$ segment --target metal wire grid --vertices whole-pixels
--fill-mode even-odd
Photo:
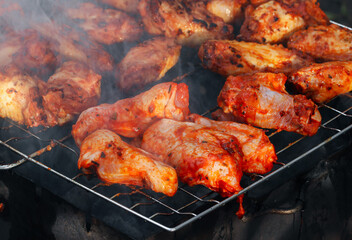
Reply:
[[[56,148],[65,149],[71,152],[73,158],[78,158],[78,152],[64,142],[72,139],[70,135],[57,139],[46,139],[41,136],[41,132],[34,133],[10,121],[8,126],[3,127],[1,131],[8,131],[13,127],[24,133],[22,137],[11,137],[4,140],[0,140],[0,144],[12,151],[22,158],[16,162],[5,165],[0,165],[0,169],[10,169],[20,165],[26,162],[30,162],[42,168],[116,206],[125,210],[142,219],[170,232],[175,231],[193,222],[236,198],[240,195],[245,193],[271,178],[271,177],[288,168],[300,160],[351,129],[352,94],[348,93],[337,97],[326,105],[318,106],[324,121],[316,135],[319,139],[318,143],[300,151],[296,151],[295,148],[302,149],[306,141],[310,142],[312,137],[305,137],[297,134],[280,131],[276,131],[268,132],[269,137],[275,146],[280,164],[276,165],[272,171],[264,176],[258,175],[246,177],[250,183],[239,193],[228,198],[222,198],[216,193],[209,190],[204,187],[189,187],[181,184],[175,198],[178,201],[173,201],[173,197],[167,197],[148,190],[123,186],[107,186],[103,184],[96,178],[88,179],[80,172],[74,176],[70,176],[66,173],[57,171],[51,166],[40,161],[36,160],[37,157]],[[44,146],[28,155],[14,147],[12,143],[27,141],[32,138],[34,138],[42,142]],[[285,153],[293,149],[297,156]],[[287,139],[285,143],[282,143],[282,139]],[[275,141],[276,137],[280,141]]]

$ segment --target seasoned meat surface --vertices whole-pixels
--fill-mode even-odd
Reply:
[[[47,123],[49,126],[60,125],[73,120],[75,116],[76,116],[86,109],[97,105],[100,98],[101,88],[101,76],[97,74],[85,65],[74,61],[67,61],[69,62],[64,62],[48,80],[44,87],[41,89],[40,94],[42,97],[42,104],[45,110],[47,117]]]
[[[241,27],[239,38],[245,41],[251,41],[261,43],[278,43],[282,42],[288,38],[292,33],[304,27],[305,23],[304,19],[300,15],[293,12],[291,10],[288,6],[276,1],[269,1],[269,2],[262,4],[255,8],[251,5],[246,8],[245,15],[245,20]]]
[[[289,48],[294,49],[301,51],[310,55],[319,61],[352,61],[352,31],[338,26],[333,24],[326,26],[322,25],[309,27],[308,29],[299,31],[292,35],[289,39],[287,44]]]
[[[334,62],[329,62],[318,64],[313,64],[310,66],[300,69],[292,74],[289,78],[288,82],[296,91],[307,96],[317,103],[322,103],[327,101],[340,94],[346,93],[352,90],[352,61],[342,62],[336,61]]]
[[[179,43],[191,46],[198,46],[207,39],[229,39],[233,38],[233,28],[230,24],[226,24],[221,18],[216,16],[208,11],[204,1],[183,0],[141,0],[139,6],[139,11],[143,21],[146,31],[153,35],[163,35],[169,38],[176,38]]]
[[[149,90],[131,98],[122,99],[112,104],[102,104],[85,110],[79,117],[75,125],[73,125],[72,134],[79,147],[86,136],[98,129],[109,129],[120,135],[127,137],[136,137],[143,133],[149,125],[161,118],[170,118],[179,120],[183,120],[188,115],[189,111],[188,107],[189,103],[188,86],[183,83],[178,84],[169,82],[156,85]]]
[[[157,160],[156,157],[142,150],[125,143],[117,134],[109,130],[104,129],[98,130],[89,135],[83,142],[80,149],[80,156],[78,162],[78,168],[83,168],[87,169],[94,168],[100,179],[109,184],[115,183],[129,185],[140,186],[151,189],[156,192],[161,192],[168,196],[172,196],[176,193],[178,185],[177,175],[175,169]]]
[[[125,91],[135,91],[142,88],[149,83],[160,80],[165,75],[167,71],[175,65],[178,61],[181,49],[181,45],[176,44],[173,39],[169,39],[162,37],[156,37],[156,38],[146,41],[129,50],[127,54],[118,65],[116,75],[118,86]]]
[[[86,31],[91,38],[100,43],[106,44],[110,44],[127,41],[131,41],[138,40],[142,33],[142,29],[135,19],[127,14],[121,11],[113,9],[104,9],[92,3],[82,3],[76,8],[70,8],[66,10],[66,15],[75,20],[79,21],[79,25],[82,29]]]
[[[237,121],[264,128],[276,129],[290,131],[309,136],[314,135],[317,131],[321,123],[321,116],[316,105],[313,102],[302,95],[291,96],[281,87],[286,80],[285,74],[261,73],[257,73],[253,75],[241,76],[236,77],[232,76],[228,77],[222,90],[218,98],[218,103],[225,113],[232,113]],[[277,85],[276,82],[284,82]]]
[[[223,196],[230,196],[237,193],[241,190],[240,181],[242,174],[240,163],[242,162],[242,152],[238,141],[235,137],[205,126],[189,122],[181,122],[169,119],[162,119],[150,126],[143,135],[142,146],[143,149],[153,154],[159,155],[165,163],[169,164],[176,169],[179,179],[191,186],[201,184],[219,193]]]
[[[228,121],[217,121],[206,118],[201,116],[197,114],[190,114],[187,119],[195,123],[210,127],[223,132],[227,134],[235,136],[238,140],[242,149],[243,155],[243,160],[241,164],[242,171],[246,173],[251,173],[264,174],[268,172],[273,168],[273,164],[277,159],[274,147],[271,143],[269,139],[266,135],[264,130],[259,129],[246,124]]]
[[[241,42],[233,40],[232,41],[222,40],[210,40],[202,44],[199,50],[198,54],[205,68],[225,76],[243,74],[247,73],[262,72],[289,73],[308,65],[312,62],[310,58],[303,57],[295,52],[285,48],[280,45],[261,44],[252,42]]]
[[[235,23],[239,24],[242,20],[243,16],[243,8],[246,3],[247,5],[247,0],[204,0],[206,3],[206,7],[208,11],[217,16],[223,19],[225,23]]]

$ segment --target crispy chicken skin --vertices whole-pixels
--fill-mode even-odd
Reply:
[[[275,0],[285,6],[285,8],[289,9],[290,11],[291,12],[302,17],[304,20],[306,26],[321,25],[325,25],[329,24],[329,19],[325,13],[320,7],[318,0]],[[268,2],[273,0],[250,0],[252,6],[256,7],[260,5]]]
[[[170,38],[176,38],[179,43],[191,46],[198,46],[207,39],[229,39],[233,38],[233,28],[230,24],[226,24],[222,19],[214,15],[207,10],[204,1],[182,0],[141,0],[139,6],[139,11],[146,30],[149,33],[153,35],[163,35]]]
[[[179,179],[191,186],[201,184],[219,193],[225,197],[238,193],[241,189],[240,182],[242,175],[240,163],[242,162],[242,152],[238,141],[235,137],[205,126],[189,122],[181,122],[169,119],[162,119],[150,126],[143,135],[142,148],[143,149],[153,154],[159,155],[164,162],[171,165],[176,169]]]
[[[157,158],[141,149],[139,149],[128,144],[121,140],[119,136],[110,130],[102,129],[103,130],[98,130],[89,135],[83,142],[80,149],[80,156],[78,162],[78,168],[95,169],[99,178],[110,185],[115,183],[129,185],[140,186],[151,189],[156,192],[160,192],[168,196],[172,196],[176,193],[178,185],[177,175],[175,169],[156,159]]]
[[[195,123],[210,127],[223,132],[227,134],[235,136],[238,140],[240,144],[243,154],[243,160],[241,164],[242,171],[246,173],[251,173],[264,174],[268,172],[272,169],[274,161],[275,163],[277,159],[274,147],[271,143],[268,137],[266,136],[265,131],[248,125],[235,122],[225,121],[217,121],[206,118],[201,116],[197,114],[190,114],[187,119]]]
[[[66,25],[61,25],[54,23],[46,24],[48,23],[42,24],[36,24],[31,26],[36,30],[43,36],[47,39],[52,43],[52,49],[56,52],[60,54],[65,60],[72,60],[84,63],[91,67],[95,71],[102,73],[112,71],[114,63],[112,57],[109,53],[105,51],[103,47],[95,42],[90,40],[89,37],[82,32],[77,31],[71,27]]]
[[[317,103],[321,103],[326,102],[336,96],[340,94],[346,93],[352,90],[352,61],[344,62],[337,61],[335,62],[329,62],[318,64],[312,64],[312,65],[298,70],[291,75],[288,80],[289,86],[297,92],[305,95],[312,100]]]
[[[100,98],[100,84],[101,76],[94,72],[85,65],[74,61],[67,62],[64,62],[48,80],[44,87],[41,89],[42,103],[47,115],[47,125],[52,126],[57,125],[61,125],[67,122],[72,121],[75,116],[79,114],[84,110],[90,107],[97,105]]]
[[[0,53],[0,66],[4,66],[8,64],[16,65],[20,69],[26,72],[31,72],[36,75],[41,76],[46,75],[52,72],[55,68],[57,64],[57,59],[54,52],[51,50],[52,46],[50,42],[46,39],[39,35],[35,30],[31,29],[27,29],[25,30],[16,32],[12,32],[2,36],[2,40],[0,43],[1,52]]]
[[[120,100],[113,104],[104,104],[88,109],[81,113],[75,125],[73,125],[72,134],[78,146],[80,146],[85,137],[96,130],[104,128],[111,130],[120,135],[133,138],[142,134],[149,125],[161,118],[171,118],[183,121],[189,112],[188,106],[189,102],[188,88],[186,84],[182,83],[178,84],[169,82],[159,84],[153,87],[149,90],[138,95],[132,98],[128,98]]]
[[[253,75],[241,76],[236,77],[232,76],[228,77],[223,88],[218,97],[218,103],[225,113],[232,113],[237,121],[264,128],[284,130],[310,136],[314,135],[317,131],[321,123],[321,116],[316,105],[312,101],[301,95],[292,96],[287,93],[284,88],[278,87],[284,85],[287,78],[284,74],[264,73],[257,73]],[[283,82],[278,84],[275,82]]]
[[[246,41],[251,41],[261,43],[279,43],[285,40],[294,32],[301,29],[305,26],[305,22],[303,18],[299,15],[293,12],[285,5],[276,1],[269,1],[269,2],[262,4],[255,8],[251,5],[246,8],[245,13],[245,20],[241,27],[240,32],[239,39]]]
[[[246,3],[247,5],[247,0],[205,0],[207,10],[213,14],[223,19],[225,23],[235,23],[239,24],[242,21],[243,17],[243,8]]]
[[[86,31],[91,38],[100,43],[109,45],[115,43],[126,41],[133,41],[139,39],[142,33],[142,29],[135,19],[127,14],[121,11],[113,9],[104,9],[99,7],[92,3],[82,3],[76,8],[70,8],[66,10],[66,14],[71,18],[79,21],[79,26]]]
[[[234,40],[230,41],[224,40],[209,40],[202,44],[198,53],[204,67],[225,76],[259,72],[289,73],[308,65],[313,61],[308,57],[302,56],[280,45],[261,44],[252,42],[241,42]]]
[[[140,1],[141,0],[95,0],[96,2],[100,2],[111,6],[118,9],[122,10],[126,12],[133,13],[138,13],[138,5]]]
[[[175,43],[174,39],[169,39],[162,37],[156,37],[156,38],[148,40],[132,48],[118,65],[116,75],[118,86],[125,91],[134,91],[140,89],[149,83],[160,80],[166,73],[169,69],[173,67],[178,61],[181,49],[181,45]]]
[[[0,94],[1,98],[0,105],[0,117],[5,118],[9,118],[20,124],[24,124],[30,127],[34,127],[45,123],[45,115],[43,110],[40,105],[39,91],[38,84],[40,80],[22,72],[19,68],[14,65],[7,65],[2,67],[0,73]]]
[[[298,50],[308,54],[315,58],[318,61],[348,61],[352,60],[352,31],[338,26],[333,24],[326,26],[322,25],[309,27],[308,29],[299,31],[293,34],[289,39],[287,46],[290,48]]]

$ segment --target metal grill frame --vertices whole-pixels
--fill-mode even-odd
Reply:
[[[137,217],[163,229],[170,232],[174,232],[186,226],[234,200],[240,195],[244,194],[292,166],[328,143],[333,141],[337,138],[346,133],[352,129],[352,124],[341,126],[341,129],[334,127],[328,127],[329,124],[340,118],[352,118],[348,112],[352,112],[352,105],[342,110],[337,109],[327,104],[319,105],[319,108],[334,112],[336,115],[327,120],[323,119],[324,122],[319,129],[318,133],[324,129],[331,132],[330,136],[318,144],[300,155],[290,160],[285,164],[281,164],[278,168],[273,170],[264,176],[256,175],[255,180],[241,191],[239,193],[227,198],[219,200],[214,198],[208,199],[209,194],[199,197],[181,186],[178,189],[194,199],[186,205],[176,209],[166,203],[162,202],[160,198],[154,197],[138,189],[133,189],[130,194],[137,193],[144,195],[144,197],[151,201],[151,204],[159,204],[171,212],[159,212],[149,216],[144,215],[134,210],[139,204],[146,204],[141,202],[129,207],[122,204],[115,200],[122,193],[117,193],[110,197],[96,191],[103,184],[99,183],[91,187],[86,186],[78,181],[84,174],[81,174],[71,177],[54,169],[35,159],[43,153],[59,147],[69,149],[74,154],[78,156],[77,151],[62,143],[72,136],[67,136],[60,139],[42,139],[36,134],[10,121],[10,125],[17,128],[40,141],[48,142],[47,146],[36,151],[31,154],[26,154],[17,149],[9,144],[14,140],[20,139],[16,136],[5,140],[0,140],[0,144],[4,146],[18,155],[23,158],[16,162],[5,165],[0,165],[0,170],[8,170],[16,167],[26,162],[30,162],[35,165],[94,195],[132,214]],[[172,215],[174,214],[182,216],[186,215],[185,219],[171,227],[153,219],[159,215]],[[198,213],[190,212],[183,212],[182,210],[193,204],[204,202],[209,203],[213,205]],[[307,137],[303,136],[290,143],[276,152],[280,163],[280,155]],[[352,98],[352,92],[337,97],[335,100],[343,97]],[[286,134],[282,132],[276,131],[269,134],[269,139],[277,134]],[[331,21],[332,23],[346,28],[352,31],[352,29],[335,22]],[[219,197],[216,193],[213,195]],[[6,132],[6,129],[1,130]]]

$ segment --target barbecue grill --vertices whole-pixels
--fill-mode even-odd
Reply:
[[[293,177],[310,169],[323,159],[350,146],[352,140],[349,135],[352,127],[352,93],[348,93],[339,96],[327,103],[319,106],[319,110],[322,116],[322,124],[317,134],[311,137],[306,137],[293,133],[281,131],[268,131],[267,133],[277,152],[278,160],[272,171],[265,175],[258,175],[244,176],[241,183],[244,189],[233,197],[223,198],[218,194],[202,186],[190,187],[181,183],[175,196],[169,197],[142,188],[117,185],[105,186],[97,177],[85,176],[77,167],[77,160],[80,152],[70,134],[71,125],[47,129],[43,128],[27,129],[9,120],[1,119],[0,140],[0,170],[7,170],[12,169],[17,174],[33,182],[38,186],[45,188],[78,208],[99,219],[116,230],[136,239],[143,239],[163,231],[174,232],[185,228],[193,223],[225,206],[231,206],[234,215],[237,208],[235,199],[241,194],[245,194],[245,207],[247,198],[251,199],[260,197],[276,188]],[[198,113],[209,117],[211,112],[215,109],[217,96],[224,82],[223,78],[200,67],[200,63],[195,49],[186,49],[181,54],[180,62],[165,76],[164,81],[172,80],[177,76],[184,76],[175,80],[184,82],[190,86],[190,106],[191,112]],[[103,102],[108,100],[109,86],[105,91]]]
[[[244,188],[240,193],[228,198],[223,198],[218,194],[202,186],[191,187],[181,184],[175,196],[169,197],[140,188],[117,185],[106,186],[96,177],[86,177],[77,167],[77,162],[79,151],[70,135],[71,126],[55,127],[50,129],[38,128],[29,130],[9,120],[2,120],[0,135],[2,170],[11,169],[18,174],[47,189],[77,207],[91,214],[121,232],[134,238],[145,238],[163,230],[170,232],[175,232],[229,203],[235,204],[235,199],[241,194],[246,194],[246,198],[255,198],[272,190],[291,178],[314,167],[319,160],[350,145],[351,139],[347,136],[352,127],[352,94],[348,93],[339,96],[327,103],[319,106],[322,117],[322,124],[317,134],[311,137],[305,137],[298,134],[281,131],[268,131],[267,133],[277,152],[278,160],[272,171],[265,175],[258,175],[244,176],[241,183]],[[199,61],[195,57],[191,57],[191,61],[179,63],[189,65],[177,67],[189,70],[181,81],[190,83],[190,110],[204,115],[209,115],[216,105],[216,97],[223,84],[222,78],[199,67]],[[182,57],[197,56],[187,51]]]

